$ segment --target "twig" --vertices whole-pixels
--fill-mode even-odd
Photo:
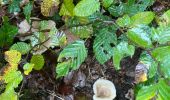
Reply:
[[[51,91],[47,90],[48,91],[42,90],[45,92],[51,95],[56,97],[61,100],[64,100],[62,97],[58,96],[53,92],[51,94]]]
[[[20,97],[20,94],[24,85],[25,77],[26,76],[22,75],[23,76],[23,80],[19,91],[18,93],[18,97]]]

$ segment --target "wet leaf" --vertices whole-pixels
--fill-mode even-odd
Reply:
[[[144,12],[142,12],[138,13],[131,17],[132,26],[135,26],[141,24],[145,24],[146,25],[151,23],[155,16],[156,15],[152,12],[146,11]]]
[[[139,46],[145,48],[152,48],[153,47],[151,39],[149,33],[150,35],[149,31],[150,33],[149,29],[150,30],[148,27],[142,26],[137,26],[139,27],[135,27],[133,28],[128,30],[127,35],[128,38]]]
[[[100,8],[100,4],[98,0],[82,0],[75,6],[74,10],[74,14],[77,16],[83,16],[81,17],[85,16],[89,16],[96,12],[97,10],[98,12]]]
[[[158,29],[152,28],[152,38],[154,41],[159,43],[160,44],[165,44],[169,42],[170,42],[170,27],[166,26],[159,26],[161,27],[156,28]]]
[[[120,27],[126,27],[130,25],[131,24],[131,20],[129,16],[128,15],[124,15],[124,16],[117,19],[116,22]]]

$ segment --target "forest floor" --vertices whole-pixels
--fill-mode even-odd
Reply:
[[[114,68],[111,60],[102,65],[98,63],[94,56],[93,50],[92,49],[93,37],[86,41],[86,46],[88,49],[88,56],[85,61],[80,67],[79,69],[75,71],[71,71],[68,75],[63,78],[56,80],[56,74],[55,70],[56,66],[56,55],[54,54],[49,50],[45,52],[44,56],[46,60],[46,62],[44,68],[40,71],[34,71],[29,74],[31,75],[25,76],[23,81],[17,90],[20,91],[21,96],[20,99],[23,100],[74,100],[86,100],[91,100],[93,95],[93,83],[99,78],[104,78],[110,80],[115,84],[117,92],[117,95],[115,100],[133,100],[134,98],[134,88],[135,84],[134,82],[135,72],[135,68],[138,62],[139,57],[142,51],[140,48],[136,49],[134,56],[132,58],[128,57],[123,59],[121,62],[121,70],[117,71]],[[168,0],[157,0],[150,9],[156,12],[160,13],[164,11],[165,9],[170,8],[170,1]],[[21,21],[21,19],[19,18],[11,18],[11,22],[15,23],[17,21]],[[2,10],[0,8],[0,14],[2,14]],[[57,25],[60,26],[62,25]]]

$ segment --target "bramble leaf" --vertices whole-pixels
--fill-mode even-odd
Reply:
[[[96,12],[97,10],[98,12],[100,8],[100,4],[98,0],[82,0],[75,6],[74,10],[74,14],[77,16],[83,16],[81,17],[85,16],[89,16]]]
[[[96,37],[94,41],[93,48],[95,55],[96,59],[102,64],[103,64],[108,60],[110,59],[113,54],[113,48],[112,46],[117,44],[117,38],[115,33],[113,33],[115,32],[108,29],[109,28],[106,28],[99,30],[99,32]]]
[[[30,62],[30,63],[35,65],[32,67],[36,70],[41,70],[43,67],[45,62],[44,61],[44,57],[41,55],[33,55]]]
[[[21,54],[25,54],[28,53],[31,48],[30,45],[24,42],[18,42],[14,44],[13,44],[10,49],[11,50],[16,50],[20,52]]]
[[[82,62],[84,62],[85,58],[87,57],[87,53],[86,49],[84,45],[84,41],[80,40],[78,40],[74,42],[65,47],[61,52],[58,58],[58,62],[59,62],[57,65],[56,69],[56,73],[58,74],[57,76],[58,78],[62,76],[64,76],[68,74],[69,69],[74,70],[78,69]],[[65,59],[64,61],[62,60]]]

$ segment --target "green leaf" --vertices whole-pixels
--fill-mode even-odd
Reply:
[[[74,70],[78,69],[81,64],[81,62],[82,64],[87,56],[87,52],[86,49],[84,45],[84,41],[80,40],[78,40],[76,41],[71,44],[70,44],[63,49],[63,52],[62,50],[58,58],[58,60],[59,64],[58,62],[56,69],[56,73],[59,75],[56,77],[59,77],[67,75],[69,69]],[[62,60],[65,59],[64,61]]]
[[[160,21],[157,23],[162,26],[166,26],[170,25],[170,10],[168,10],[160,17]]]
[[[130,6],[134,4],[136,0],[128,0],[128,2],[127,2],[129,6]]]
[[[100,4],[98,0],[82,0],[75,6],[74,11],[75,15],[78,16],[89,16],[96,12],[97,10],[98,12],[100,8]]]
[[[165,44],[169,42],[170,42],[170,27],[166,26],[159,26],[161,27],[156,28],[158,29],[152,28],[152,38],[153,40],[158,42],[160,44]]]
[[[5,92],[0,95],[0,99],[3,100],[17,100],[17,97],[18,99],[16,92],[15,94],[14,88],[17,88],[19,84],[20,84],[23,79],[23,77],[20,71],[12,70],[11,71],[6,73],[3,77],[3,78],[5,81],[5,83],[7,83],[6,87]]]
[[[142,12],[138,13],[131,17],[132,26],[135,26],[141,24],[145,24],[146,25],[151,23],[155,16],[155,14],[154,13],[149,11],[144,11],[146,12]]]
[[[0,100],[18,100],[17,93],[16,94],[13,88],[11,91],[6,91],[0,95]]]
[[[30,63],[35,65],[34,66],[33,68],[36,70],[41,70],[43,67],[45,62],[44,61],[44,57],[41,55],[33,55],[30,62]]]
[[[70,18],[66,21],[66,26],[69,27],[70,27],[70,29],[71,33],[72,33],[81,38],[89,38],[90,36],[93,32],[93,28],[91,24],[87,24],[89,23],[89,21],[88,17],[75,17],[77,16]]]
[[[165,78],[166,78],[170,79],[170,57],[166,57],[160,64],[160,69],[162,72]]]
[[[25,75],[29,75],[29,74],[32,70],[34,66],[34,64],[28,63],[27,63],[23,66],[24,72]]]
[[[117,17],[123,15],[125,13],[125,9],[127,9],[127,6],[123,3],[119,3],[121,4],[117,6],[113,5],[108,8],[109,13],[113,16]]]
[[[169,100],[170,98],[169,91],[170,93],[170,85],[169,87],[168,83],[166,79],[159,79],[159,82],[155,84],[147,86],[143,86],[138,92],[136,98],[136,100],[149,100],[155,98],[153,97],[157,97],[156,100]]]
[[[152,51],[152,55],[156,60],[160,62],[160,69],[162,72],[165,78],[169,78],[170,80],[170,66],[169,68],[170,64],[170,61],[169,63],[170,57],[170,51],[169,53],[170,49],[170,46],[166,46],[162,47],[159,47],[155,49]]]
[[[170,94],[169,96],[170,90],[170,85],[168,83],[169,80],[161,79],[159,79],[158,88],[158,100],[169,100],[170,98]]]
[[[17,43],[12,45],[10,49],[11,50],[16,50],[20,52],[21,54],[25,54],[28,53],[31,48],[30,45],[26,44],[28,43],[22,42],[17,42]]]
[[[170,46],[165,46],[163,47],[159,47],[154,49],[151,54],[152,54],[152,55],[156,60],[161,62],[162,61],[165,59],[167,59],[167,57],[170,58],[170,51],[169,53],[170,49]]]
[[[116,35],[112,30],[111,32],[108,28],[104,28],[104,29],[99,30],[99,32],[96,37],[94,41],[93,48],[95,55],[96,59],[102,64],[103,64],[108,60],[110,59],[113,54],[113,48],[112,46],[117,44],[117,39]]]
[[[72,27],[70,30],[72,33],[80,37],[81,38],[89,38],[92,33],[93,33],[93,29],[92,25],[88,25],[86,26],[82,26]]]
[[[57,78],[59,78],[59,77],[67,75],[69,72],[70,66],[69,66],[71,62],[69,61],[65,62],[63,62],[58,64],[56,70],[57,74]]]
[[[33,3],[31,2],[29,2],[23,9],[23,11],[27,21],[30,22],[31,10],[32,12],[33,7]]]
[[[124,15],[123,17],[117,19],[116,22],[120,27],[127,27],[131,24],[131,20],[129,16],[128,15]]]
[[[14,88],[17,88],[21,81],[22,81],[23,77],[20,71],[12,70],[14,71],[11,71],[4,75],[3,78],[5,81],[5,83],[9,83],[10,84],[11,82],[11,86]]]
[[[12,0],[11,4],[10,4],[8,9],[10,13],[19,12],[20,12],[20,4],[21,0]]]
[[[63,2],[59,13],[61,17],[62,15],[66,16],[74,16],[73,10],[74,8],[73,0],[64,0],[64,2]]]
[[[107,8],[115,1],[113,0],[102,0],[102,5],[106,8]]]
[[[157,0],[140,0],[139,4],[138,5],[140,11],[144,11],[156,1]]]
[[[11,25],[7,22],[3,24],[0,29],[0,41],[1,39],[0,43],[0,47],[4,47],[3,46],[12,44],[14,37],[17,33],[18,32],[18,28],[15,26]]]
[[[156,84],[148,86],[143,86],[138,92],[136,98],[136,100],[149,100],[153,98],[156,94],[157,86]]]
[[[140,61],[139,59],[140,63],[141,63],[145,65],[148,70],[149,68],[149,75],[148,73],[149,77],[150,78],[151,78],[157,73],[157,69],[158,63],[154,61],[154,60],[147,52],[143,52],[140,56]]]
[[[133,53],[134,55],[135,47],[132,45],[128,45],[128,43],[123,41],[124,42],[119,43],[114,49],[113,60],[114,67],[118,70],[120,69],[120,63],[121,59],[125,57],[130,56],[132,57]]]
[[[152,48],[153,47],[152,42],[150,38],[150,34],[149,36],[150,32],[149,30],[151,30],[147,27],[142,25],[141,27],[141,25],[139,26],[128,30],[127,35],[128,38],[139,46],[145,48]]]

